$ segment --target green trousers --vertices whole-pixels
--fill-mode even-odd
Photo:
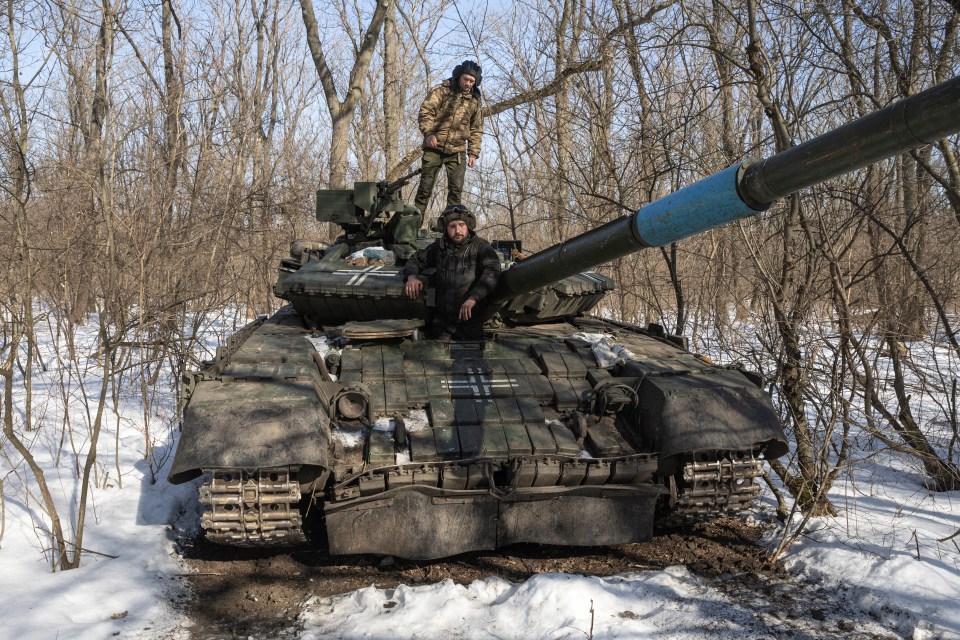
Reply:
[[[423,153],[422,166],[423,170],[420,179],[419,187],[415,200],[415,205],[424,215],[433,191],[437,175],[441,167],[445,167],[447,179],[447,206],[454,204],[461,204],[461,198],[467,165],[465,152],[453,153],[444,153],[426,148]]]

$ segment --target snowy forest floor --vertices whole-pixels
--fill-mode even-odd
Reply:
[[[51,574],[48,523],[30,474],[11,449],[1,446],[0,615],[4,636],[24,640],[112,638],[182,640],[360,638],[563,639],[656,637],[660,640],[738,639],[907,638],[914,640],[960,640],[960,535],[960,492],[935,493],[924,489],[925,476],[917,463],[881,447],[843,467],[829,495],[840,516],[811,519],[777,565],[766,560],[787,527],[795,532],[799,516],[786,525],[771,518],[775,504],[768,488],[743,520],[727,520],[659,534],[646,543],[600,548],[521,546],[418,564],[372,556],[331,556],[320,546],[279,553],[255,553],[210,545],[198,532],[200,507],[196,482],[174,487],[165,480],[178,437],[168,381],[160,380],[153,425],[169,425],[154,451],[158,466],[151,471],[142,454],[146,427],[136,385],[123,389],[104,434],[99,481],[90,490],[92,517],[87,523],[81,567]],[[82,426],[88,416],[75,396],[96,396],[98,377],[94,366],[82,370],[86,387],[65,386],[52,337],[38,344],[46,368],[33,379],[37,429],[24,434],[53,485],[59,510],[74,515],[79,494],[75,468],[84,447]],[[95,332],[89,331],[80,353],[96,352]],[[74,425],[69,448],[60,436],[59,424]],[[23,414],[23,397],[14,397],[19,415]],[[68,409],[60,405],[61,397],[71,398]]]

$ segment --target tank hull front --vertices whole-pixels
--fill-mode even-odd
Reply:
[[[754,379],[736,369],[712,366],[661,334],[581,316],[564,322],[501,328],[477,342],[443,342],[392,335],[388,340],[352,327],[353,338],[331,341],[289,307],[238,332],[202,370],[188,376],[183,431],[170,476],[172,483],[201,477],[202,523],[211,541],[238,546],[273,546],[305,543],[305,516],[322,517],[331,554],[375,553],[420,561],[521,543],[581,546],[622,544],[650,539],[656,527],[738,513],[756,498],[763,456],[783,454],[787,445],[769,399]]]
[[[636,486],[539,487],[516,490],[508,495],[499,495],[486,491],[461,491],[427,487],[400,488],[344,504],[329,504],[326,510],[326,524],[331,554],[377,553],[415,560],[429,560],[477,550],[491,550],[518,543],[532,543],[573,546],[601,546],[645,541],[652,538],[656,503],[665,491],[660,487],[648,484]]]

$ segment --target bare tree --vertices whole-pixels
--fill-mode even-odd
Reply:
[[[3,17],[6,52],[12,65],[9,92],[0,89],[0,108],[3,118],[2,141],[4,174],[1,220],[8,240],[5,262],[3,301],[0,311],[4,318],[3,342],[0,346],[3,359],[0,369],[0,377],[3,381],[2,429],[4,435],[25,462],[37,484],[50,525],[51,550],[51,566],[54,570],[70,567],[71,551],[45,472],[20,434],[15,423],[14,396],[15,373],[21,356],[21,347],[25,346],[27,356],[22,369],[26,391],[23,430],[32,430],[32,395],[29,381],[32,377],[35,320],[33,314],[35,299],[34,271],[36,267],[31,241],[27,207],[33,191],[33,177],[30,165],[31,122],[37,112],[28,104],[27,93],[36,76],[23,83],[20,61],[23,50],[21,23],[25,16],[16,12],[12,1],[5,4]]]
[[[347,152],[351,125],[356,107],[362,91],[362,83],[371,61],[381,28],[393,0],[378,0],[366,28],[354,43],[354,56],[343,98],[340,97],[333,73],[328,65],[320,35],[312,0],[300,0],[307,41],[317,73],[322,85],[332,123],[330,146],[330,163],[329,184],[330,188],[345,188],[348,163]],[[346,7],[341,5],[341,15],[346,29]]]

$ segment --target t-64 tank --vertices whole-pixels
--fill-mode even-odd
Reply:
[[[652,203],[636,212],[522,260],[514,260],[518,242],[495,243],[505,267],[493,296],[498,311],[481,341],[434,342],[419,335],[436,293],[429,283],[417,301],[405,297],[400,265],[433,237],[421,229],[420,212],[398,199],[403,179],[393,183],[358,183],[350,190],[319,190],[316,218],[340,225],[345,233],[331,246],[299,241],[282,263],[274,292],[291,304],[235,333],[200,370],[186,375],[182,434],[170,475],[171,483],[201,477],[202,524],[209,540],[242,547],[306,543],[302,522],[308,513],[320,516],[331,554],[374,553],[420,560],[523,542],[569,545],[609,545],[650,539],[655,527],[737,513],[757,497],[762,461],[786,454],[788,444],[759,376],[736,366],[716,366],[688,352],[681,337],[588,315],[614,282],[588,269],[645,247],[660,246],[766,209],[773,201],[816,183],[955,133],[960,129],[960,80],[954,79],[768,159],[736,165]]]

